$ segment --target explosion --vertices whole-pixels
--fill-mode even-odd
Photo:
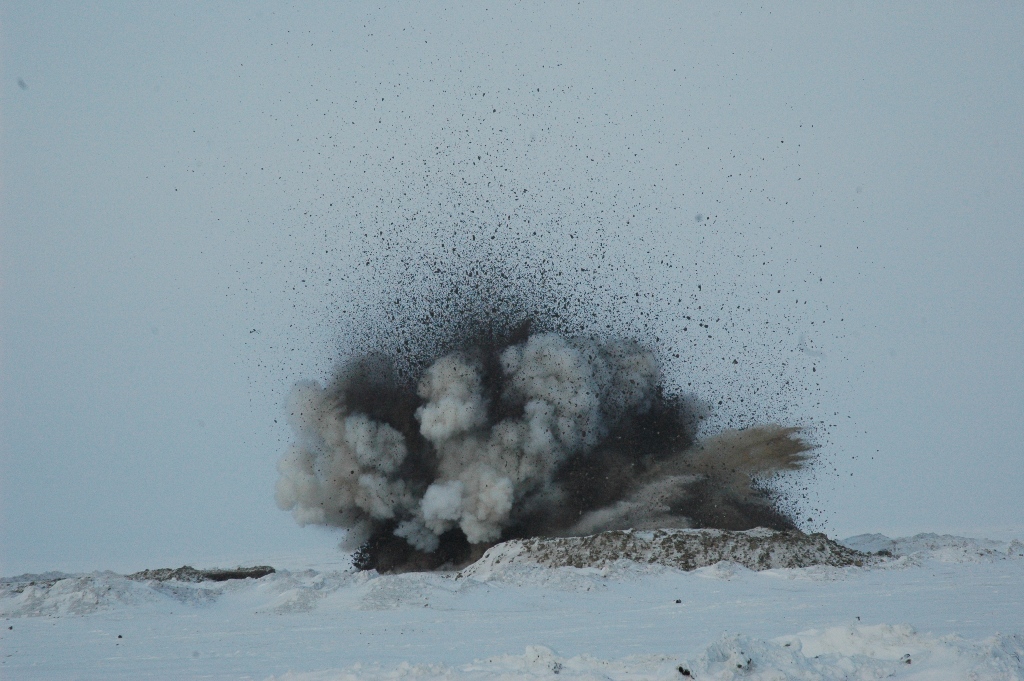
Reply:
[[[412,372],[401,358],[374,352],[344,363],[328,385],[302,381],[293,387],[286,410],[295,439],[278,464],[277,503],[300,523],[345,528],[359,568],[386,571],[456,567],[475,559],[494,543],[512,538],[589,535],[606,530],[705,527],[734,530],[795,527],[763,483],[777,472],[800,468],[809,448],[795,429],[771,425],[725,432],[698,442],[694,439],[701,406],[692,398],[666,390],[655,352],[635,340],[532,330],[528,321],[504,333],[470,334],[475,339],[451,346]]]

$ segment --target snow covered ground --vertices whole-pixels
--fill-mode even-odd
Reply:
[[[866,534],[843,542],[855,549],[893,554],[865,567],[818,567],[753,571],[725,562],[691,571],[621,561],[601,568],[548,568],[516,562],[479,572],[388,575],[353,572],[338,564],[283,570],[258,580],[195,583],[134,581],[112,573],[6,578],[0,586],[0,677],[15,679],[104,679],[205,678],[213,679],[536,678],[854,679],[899,678],[940,679],[1024,679],[1024,543],[929,535],[896,540]]]

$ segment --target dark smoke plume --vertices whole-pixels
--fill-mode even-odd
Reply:
[[[349,282],[322,314],[324,328],[338,329],[342,361],[327,381],[295,384],[286,409],[295,440],[280,461],[276,502],[300,523],[344,528],[358,567],[390,571],[452,567],[470,562],[497,541],[530,536],[572,536],[626,528],[712,527],[721,529],[794,528],[786,503],[767,484],[777,472],[801,468],[809,448],[796,429],[770,425],[727,431],[695,440],[711,409],[684,387],[702,380],[700,362],[711,346],[733,373],[757,382],[776,367],[740,350],[765,339],[766,320],[747,330],[727,286],[712,294],[669,265],[662,246],[656,272],[671,272],[674,280],[659,279],[631,258],[652,249],[629,244],[600,225],[588,229],[586,238],[526,201],[526,190],[494,189],[489,179],[451,195],[445,188],[408,192],[415,210],[397,214],[370,206],[351,216],[352,224],[365,224],[366,249],[343,264],[311,270],[309,286],[339,292],[338,278]],[[735,392],[739,404],[752,398],[784,404],[787,390],[768,381],[750,392],[721,381],[714,387]],[[772,309],[780,325],[788,318]]]
[[[383,570],[429,569],[464,564],[498,541],[525,536],[569,536],[623,528],[708,527],[739,530],[762,526],[783,530],[795,526],[758,482],[779,471],[799,468],[808,449],[795,429],[769,426],[726,432],[700,442],[693,441],[701,405],[666,390],[659,365],[652,350],[630,339],[564,335],[488,314],[486,323],[457,324],[462,339],[450,339],[434,358],[417,364],[399,355],[368,354],[347,362],[327,386],[305,381],[294,386],[286,411],[296,439],[280,462],[276,502],[300,523],[345,527],[359,567]]]
[[[755,162],[749,171],[701,181],[702,169],[678,149],[667,156],[658,141],[622,136],[620,123],[599,113],[565,125],[552,125],[570,92],[491,92],[460,79],[459,87],[443,87],[444,103],[413,127],[399,105],[358,101],[375,127],[347,121],[319,143],[293,182],[279,188],[296,201],[269,243],[254,272],[284,277],[294,325],[271,320],[286,338],[267,333],[256,341],[288,376],[306,377],[310,362],[338,364],[327,377],[296,385],[287,407],[294,440],[281,462],[276,501],[300,523],[343,528],[360,567],[384,570],[427,569],[464,563],[498,540],[524,536],[581,534],[628,527],[791,528],[791,512],[809,505],[806,490],[772,494],[776,472],[802,467],[808,447],[795,430],[763,423],[801,424],[816,438],[828,424],[816,410],[822,358],[813,345],[826,318],[803,264],[777,257],[778,226],[793,219],[778,196],[768,196]],[[659,149],[646,162],[639,143]],[[253,303],[259,312],[275,307],[261,299]],[[675,153],[680,163],[661,165]]]

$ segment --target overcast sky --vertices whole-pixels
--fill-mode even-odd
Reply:
[[[8,1],[2,7],[0,270],[0,420],[0,574],[264,560],[333,548],[336,536],[297,526],[273,504],[274,466],[289,437],[279,411],[292,381],[325,376],[344,336],[344,301],[376,293],[354,273],[374,244],[368,226],[403,223],[428,189],[465,200],[509,202],[508,188],[463,192],[464,173],[481,173],[536,191],[527,209],[583,240],[605,238],[612,256],[643,271],[668,257],[680,265],[655,284],[704,287],[714,299],[749,307],[744,351],[765,360],[765,375],[721,382],[702,362],[721,353],[713,342],[683,359],[676,371],[701,373],[708,399],[737,394],[785,375],[800,383],[783,404],[746,394],[747,419],[783,417],[814,428],[822,463],[809,480],[808,526],[841,536],[865,532],[1024,533],[1024,7],[1018,3],[862,3],[842,8],[798,3],[770,11],[753,2],[712,10],[681,4],[527,3],[489,9],[467,4],[225,4],[49,3]],[[815,367],[792,377],[780,369],[788,352],[796,359],[785,366]],[[785,290],[787,311],[765,295]]]

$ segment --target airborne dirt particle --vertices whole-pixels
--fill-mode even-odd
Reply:
[[[778,405],[799,388],[789,377],[730,398],[727,385],[705,398],[697,394],[698,379],[681,371],[693,368],[697,345],[735,335],[708,366],[728,366],[727,382],[754,380],[742,368],[771,366],[750,354],[733,314],[740,309],[719,284],[695,279],[665,287],[626,261],[605,227],[570,224],[541,204],[563,194],[540,186],[527,188],[472,165],[479,153],[452,155],[466,175],[457,192],[428,183],[406,194],[416,209],[383,209],[354,198],[367,249],[350,257],[352,287],[327,320],[342,336],[329,356],[341,359],[327,378],[297,382],[285,407],[294,438],[278,465],[277,503],[300,523],[343,528],[357,568],[395,571],[459,567],[473,561],[498,542],[516,538],[579,536],[611,530],[668,528],[795,529],[791,505],[771,484],[777,473],[803,468],[811,446],[800,430],[749,415],[752,394]],[[695,315],[705,332],[699,341],[685,334],[681,321]],[[659,244],[657,270],[683,265],[682,259],[665,256]],[[304,287],[332,279],[304,273],[293,282]],[[632,212],[599,219],[622,225],[638,217]],[[717,429],[707,427],[715,413],[740,414],[716,421]]]

